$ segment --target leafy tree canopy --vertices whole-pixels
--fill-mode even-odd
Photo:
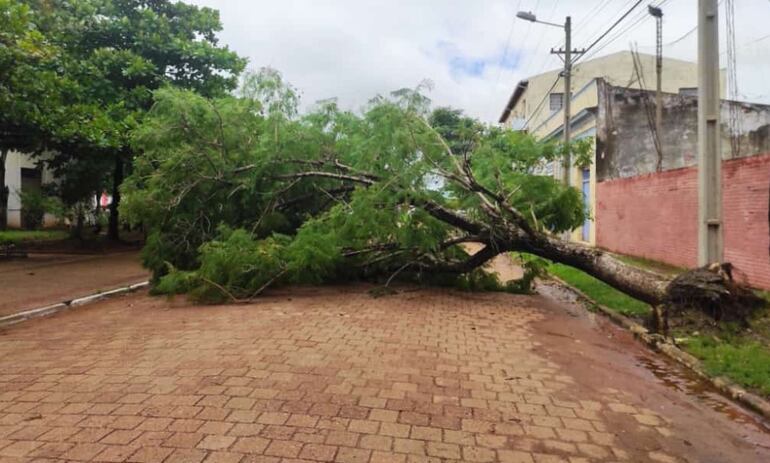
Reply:
[[[216,35],[222,28],[217,11],[180,2],[161,0],[0,0],[0,68],[0,131],[4,148],[26,151],[48,150],[48,162],[68,184],[63,187],[67,197],[74,200],[101,188],[106,174],[114,170],[115,160],[131,158],[129,135],[140,123],[153,101],[153,91],[166,86],[186,88],[209,97],[225,95],[236,87],[238,77],[246,61],[219,43]],[[121,172],[116,172],[116,182],[120,181]]]
[[[273,70],[247,75],[241,95],[210,99],[188,91],[166,88],[155,93],[156,104],[134,135],[134,147],[144,154],[136,159],[133,174],[125,181],[123,212],[134,222],[142,222],[151,232],[144,254],[145,264],[153,270],[159,290],[167,292],[190,291],[203,300],[247,299],[271,284],[393,277],[486,286],[494,280],[477,269],[486,260],[470,258],[461,244],[470,241],[495,243],[501,213],[527,229],[554,232],[569,230],[582,223],[586,215],[578,191],[561,185],[548,176],[532,175],[541,163],[555,159],[561,153],[555,145],[537,142],[525,134],[482,125],[456,111],[444,109],[430,112],[428,99],[417,90],[402,89],[387,97],[375,97],[360,114],[340,110],[333,101],[322,102],[305,114],[298,114],[296,92]],[[505,196],[506,205],[501,210],[483,191]],[[450,140],[463,148],[457,153],[442,134],[457,134]]]

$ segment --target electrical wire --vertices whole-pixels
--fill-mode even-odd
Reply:
[[[586,60],[594,57],[609,45],[623,36],[637,29],[642,24],[652,17],[644,11],[640,11],[632,18],[631,22],[619,30],[614,34],[605,42],[595,49],[592,53],[585,54],[580,58]],[[670,0],[661,0],[658,4],[653,6],[660,8]]]
[[[555,80],[549,89],[545,93],[543,97],[538,104],[535,109],[530,115],[523,125],[522,130],[526,129],[531,121],[535,116],[535,115],[539,114],[541,108],[544,103],[549,97],[552,91],[556,86],[561,78],[561,75],[557,75]]]
[[[588,23],[590,19],[594,17],[594,14],[598,12],[602,8],[612,0],[599,0],[595,6],[587,12],[579,22],[575,25],[575,29],[580,29],[583,25]]]
[[[605,24],[615,19],[620,15],[631,5],[634,0],[629,0],[620,7],[620,9],[610,15],[607,21],[603,22],[589,34],[587,34],[585,39],[581,38],[579,33],[581,29],[578,29],[574,42],[590,42],[592,41],[601,34]]]
[[[526,41],[527,43],[529,37],[529,33],[533,23],[528,21],[527,23],[527,27],[521,46],[517,48],[519,48],[519,53],[517,54],[516,61],[517,63],[520,62],[522,54],[527,47],[526,46]],[[540,0],[538,0],[535,6],[536,10],[540,2]]]
[[[574,60],[573,64],[577,63],[581,58],[595,46],[615,28],[619,24],[631,13],[641,4],[643,0],[638,0],[617,20],[602,34],[595,40],[584,50],[584,54],[580,56],[575,60]]]
[[[541,27],[541,32],[539,36],[535,46],[533,50],[537,50],[539,49],[546,31],[546,27]],[[552,9],[547,18],[548,22],[552,22],[554,14],[558,5],[559,1],[560,0],[556,0],[553,5]],[[528,70],[534,61],[535,53],[532,53],[526,67],[523,68]]]
[[[740,94],[738,86],[735,32],[735,15],[734,0],[727,0],[725,3],[725,13],[726,35],[728,97],[731,100],[737,100]],[[730,138],[732,155],[735,159],[740,155],[741,143],[740,135],[743,129],[738,106],[734,101],[729,103],[729,108],[728,121],[730,129]]]
[[[503,67],[506,60],[514,30],[516,21],[513,18],[506,43],[505,49],[498,67],[499,69],[495,84],[495,88],[499,83],[501,76]],[[521,0],[519,0],[516,11],[518,11],[521,4]]]
[[[669,47],[676,44],[680,42],[689,36],[698,29],[698,26],[696,22],[696,25],[686,32],[683,35],[671,42],[667,43],[664,44],[664,47]],[[718,6],[722,5],[723,0],[718,1]]]

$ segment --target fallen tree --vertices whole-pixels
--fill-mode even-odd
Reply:
[[[524,133],[484,126],[454,110],[429,113],[429,101],[417,91],[403,90],[373,100],[361,115],[339,110],[333,101],[321,103],[309,114],[297,116],[297,95],[274,71],[265,70],[246,79],[242,96],[208,100],[188,92],[164,89],[156,93],[156,104],[143,126],[134,135],[134,144],[142,153],[124,187],[124,211],[131,220],[143,223],[150,231],[143,262],[153,271],[157,292],[186,292],[204,301],[248,301],[272,285],[367,279],[389,284],[396,279],[484,288],[500,285],[483,267],[491,259],[504,252],[524,252],[573,266],[652,306],[695,301],[716,290],[725,301],[740,292],[728,272],[718,270],[674,279],[629,265],[602,250],[559,239],[559,234],[577,228],[587,217],[579,192],[536,172],[563,155],[565,147],[536,141]],[[589,146],[584,140],[569,147],[577,163],[590,163]],[[470,256],[463,245],[472,241],[484,246]]]

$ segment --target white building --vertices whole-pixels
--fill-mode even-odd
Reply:
[[[38,160],[29,155],[10,150],[7,156],[6,162],[5,183],[8,188],[9,194],[7,211],[8,223],[8,228],[22,228],[22,207],[20,193],[30,191],[39,191],[43,185],[53,181],[52,171],[39,166]],[[56,218],[46,215],[45,220],[45,226],[51,226],[56,224]]]

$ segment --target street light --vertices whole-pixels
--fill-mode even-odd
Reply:
[[[565,33],[565,50],[550,50],[554,54],[564,54],[564,69],[563,74],[565,86],[563,98],[564,122],[564,138],[566,153],[563,164],[563,173],[562,171],[563,182],[566,186],[570,184],[570,168],[571,162],[570,158],[569,145],[571,134],[571,126],[570,128],[571,116],[570,112],[571,104],[571,76],[572,64],[571,33],[571,17],[567,15],[564,25],[538,20],[535,14],[531,12],[519,11],[515,16],[519,18],[528,21],[558,27],[564,29]]]
[[[565,27],[564,25],[543,21],[537,20],[536,15],[531,12],[518,11],[516,15],[519,18],[527,21],[539,23],[553,26],[561,28]]]

